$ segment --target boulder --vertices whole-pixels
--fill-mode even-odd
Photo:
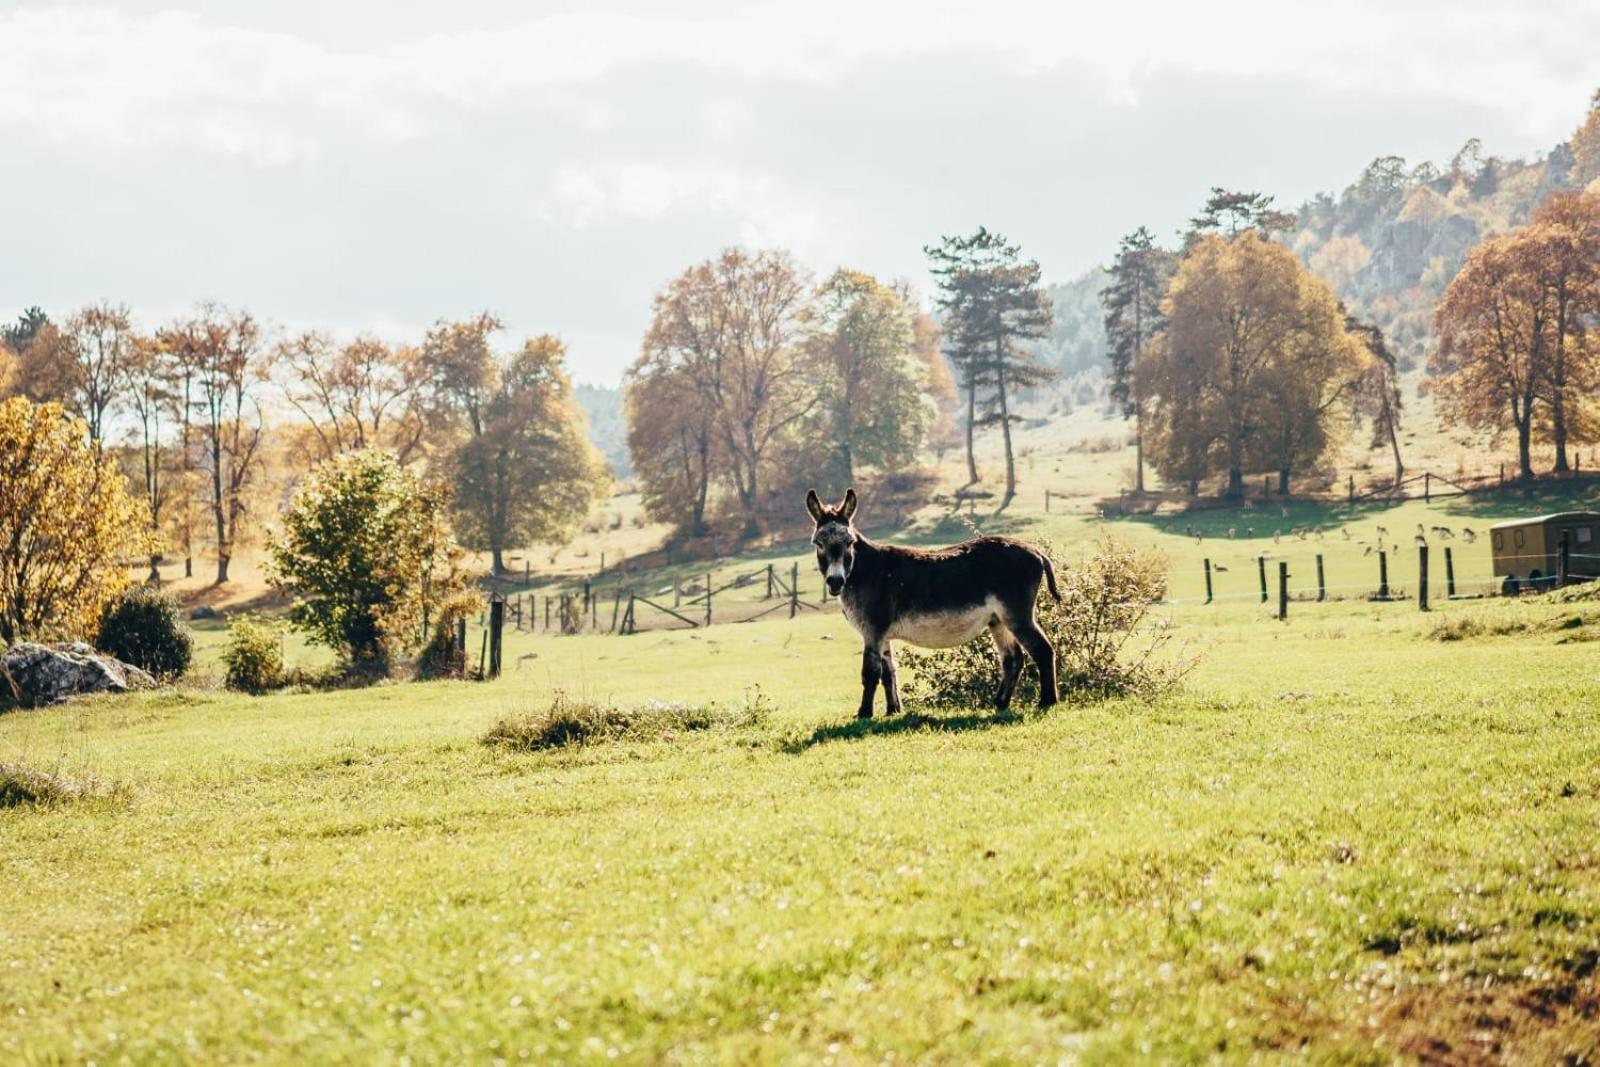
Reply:
[[[189,615],[190,619],[195,621],[204,620],[212,620],[219,619],[221,616],[217,610],[211,606],[202,604],[194,608]]]
[[[143,670],[100,652],[80,641],[50,645],[23,641],[0,655],[0,665],[15,687],[15,698],[22,707],[36,707],[57,703],[79,693],[120,692],[157,686],[155,680]],[[0,680],[0,705],[13,697]]]

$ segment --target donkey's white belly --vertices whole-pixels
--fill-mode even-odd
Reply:
[[[999,604],[992,596],[981,604],[957,610],[909,615],[903,616],[894,622],[886,636],[890,639],[903,640],[915,645],[928,648],[947,648],[963,645],[982,635],[998,611]]]

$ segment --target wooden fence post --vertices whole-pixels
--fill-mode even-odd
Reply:
[[[713,592],[711,572],[708,571],[705,576],[706,586],[705,624],[708,628],[712,623],[712,596]]]
[[[1429,550],[1427,545],[1419,545],[1418,549],[1419,555],[1419,586],[1418,593],[1419,611],[1429,611],[1428,595],[1429,583]]]
[[[1288,573],[1286,561],[1279,561],[1278,568],[1279,598],[1278,615],[1279,621],[1286,621],[1287,615],[1288,594],[1287,587]]]
[[[503,640],[503,627],[506,603],[502,597],[491,601],[489,615],[489,678],[499,677],[502,666]]]
[[[1318,592],[1317,600],[1322,603],[1326,598],[1326,588],[1324,570],[1324,556],[1319,552],[1316,557]]]
[[[1258,567],[1261,603],[1266,603],[1268,600],[1268,589],[1266,572],[1265,555],[1258,555]]]
[[[1051,491],[1048,489],[1045,490],[1045,511],[1048,515],[1050,512],[1051,496]]]
[[[620,607],[622,598],[622,590],[620,584],[615,592],[612,620],[608,632],[616,632],[618,623]]]
[[[1355,488],[1353,474],[1349,474],[1348,477],[1348,498],[1350,502],[1353,502],[1355,498]]]
[[[466,633],[467,625],[465,617],[461,617],[456,620],[454,639],[454,653],[452,660],[459,658],[461,676],[465,677],[466,671],[467,654]]]
[[[1424,498],[1425,502],[1431,501],[1431,472],[1424,472]]]
[[[1263,499],[1269,498],[1271,494],[1270,483],[1270,475],[1263,475]]]
[[[798,574],[799,566],[797,562],[792,565],[790,587],[790,618],[792,619],[797,615],[799,608],[798,585]]]
[[[767,586],[765,599],[768,600],[772,599],[774,595],[774,565],[770,562],[766,568],[766,580]]]
[[[1213,602],[1212,573],[1211,559],[1207,558],[1204,561],[1204,567],[1206,598],[1205,603],[1209,604]]]
[[[1452,599],[1456,596],[1455,577],[1454,579],[1452,550],[1449,546],[1445,546],[1444,552],[1447,592],[1447,599]]]
[[[674,608],[681,607],[682,592],[681,587],[681,578],[675,576],[673,580],[674,604]]]
[[[1379,559],[1380,582],[1377,595],[1380,600],[1389,598],[1389,592],[1386,551],[1380,548],[1378,553]]]

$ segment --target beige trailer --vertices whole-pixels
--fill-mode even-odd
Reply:
[[[1507,595],[1552,588],[1557,581],[1561,543],[1564,535],[1568,544],[1569,578],[1582,579],[1600,576],[1600,512],[1566,512],[1499,523],[1490,527],[1494,577],[1503,579],[1500,590]]]

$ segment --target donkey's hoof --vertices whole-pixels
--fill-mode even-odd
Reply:
[[[859,709],[856,716],[860,720],[869,720],[873,717],[873,713],[871,709]]]

